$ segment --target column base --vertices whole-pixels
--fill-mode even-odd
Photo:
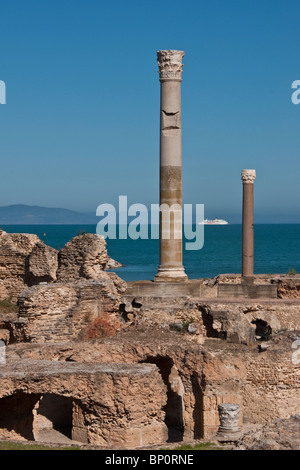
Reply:
[[[183,267],[173,268],[159,267],[157,273],[154,278],[155,283],[156,282],[177,282],[187,281],[188,277],[185,272]]]
[[[218,431],[216,435],[216,440],[223,442],[234,442],[239,440],[242,436],[242,431],[241,427],[235,427],[237,428],[231,430],[225,428],[219,427]]]
[[[246,275],[242,274],[241,280],[241,284],[248,285],[253,285],[254,283],[254,277],[253,273],[252,275]]]

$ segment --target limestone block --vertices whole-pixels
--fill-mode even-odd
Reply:
[[[57,279],[61,282],[68,282],[81,279],[98,279],[101,275],[104,269],[114,267],[112,261],[107,254],[106,246],[106,242],[104,238],[96,234],[84,233],[73,238],[61,249],[58,255],[58,264]]]
[[[11,234],[1,231],[0,240],[0,291],[6,293],[6,296],[16,299],[18,295],[27,285],[28,278],[27,261],[28,257],[34,248],[36,244],[41,242],[39,238],[35,235],[29,234]]]
[[[7,329],[0,329],[0,340],[4,341],[5,344],[9,344],[10,338],[10,331]]]
[[[34,247],[32,251],[29,256],[28,265],[28,269],[32,284],[36,284],[39,282],[51,282],[56,280],[56,273],[58,266],[58,251],[51,247],[39,242]]]
[[[70,340],[80,337],[86,333],[89,338],[88,331],[96,319],[103,323],[99,326],[117,330],[123,326],[120,321],[119,312],[123,283],[115,274],[102,271],[100,279],[63,283],[41,284],[27,289],[22,292],[18,299],[19,310],[18,317],[23,323],[19,326],[18,341],[41,343],[50,341],[55,342]],[[94,335],[90,337],[98,337]]]

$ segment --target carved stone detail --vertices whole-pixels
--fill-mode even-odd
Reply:
[[[184,51],[172,50],[162,50],[157,52],[157,57],[159,68],[160,80],[181,80],[182,70],[183,66],[182,61],[184,55]]]
[[[229,441],[233,441],[237,440],[240,436],[241,432],[241,428],[239,425],[240,405],[236,404],[229,403],[219,404],[218,408],[220,424],[217,434],[218,440]]]
[[[253,184],[255,180],[256,176],[256,171],[251,169],[244,169],[246,170],[242,170],[241,176],[243,183],[249,184]]]

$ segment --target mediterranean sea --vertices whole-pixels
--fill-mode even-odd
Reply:
[[[201,250],[183,250],[183,263],[187,274],[190,279],[213,277],[219,274],[241,273],[241,253],[242,225],[204,226],[204,244]],[[284,274],[291,270],[300,273],[300,224],[257,224],[254,228],[254,239],[255,249],[254,270],[255,274]],[[114,239],[107,239],[107,248],[109,256],[122,263],[123,267],[113,270],[126,281],[143,280],[152,280],[157,270],[159,263],[159,240],[143,239],[133,240],[129,238],[125,240]],[[2,229],[10,233],[34,233],[47,244],[57,249],[61,249],[71,238],[83,232],[96,233],[96,225],[1,225]]]

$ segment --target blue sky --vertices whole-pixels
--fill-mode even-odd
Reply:
[[[179,49],[185,51],[182,88],[183,161],[183,185],[184,203],[205,203],[205,215],[211,217],[226,217],[233,221],[240,217],[242,188],[240,173],[243,168],[256,168],[255,197],[256,220],[260,222],[300,222],[299,194],[300,158],[300,107],[291,103],[292,81],[300,79],[299,39],[300,3],[295,0],[242,0],[170,1],[34,0],[11,0],[1,4],[0,46],[1,50],[0,79],[6,82],[8,103],[0,106],[0,150],[2,175],[0,189],[0,205],[21,203],[94,212],[100,203],[117,203],[119,195],[128,195],[128,203],[157,203],[159,191],[159,82],[156,51],[160,49]]]

